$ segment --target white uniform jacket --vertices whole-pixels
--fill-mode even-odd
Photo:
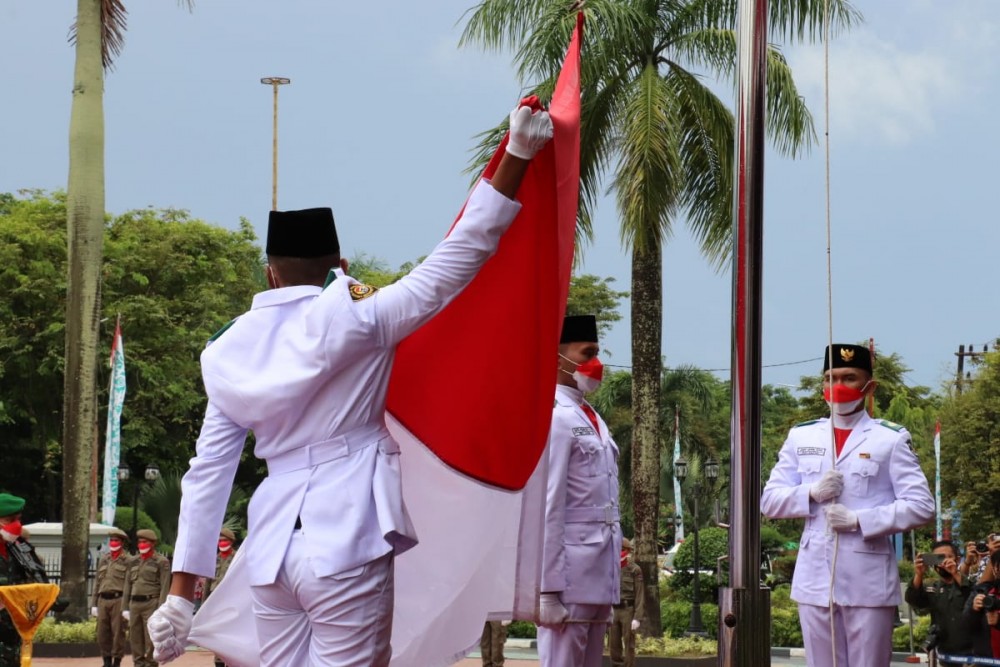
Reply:
[[[840,533],[834,599],[837,605],[869,607],[893,606],[901,603],[898,571],[890,535],[923,525],[934,517],[934,504],[926,478],[911,447],[911,435],[902,426],[864,416],[852,431],[836,461],[836,468],[844,474],[845,489],[835,501],[858,513],[858,531]],[[797,602],[826,607],[830,598],[829,584],[834,547],[834,533],[828,530],[823,506],[810,499],[809,489],[832,465],[831,454],[832,442],[829,419],[825,418],[792,427],[762,494],[760,511],[769,518],[805,518],[792,585],[792,598]]]
[[[548,448],[549,466],[541,583],[541,592],[560,592],[563,604],[614,604],[619,602],[621,533],[619,523],[618,449],[599,415],[600,434],[596,433],[591,422],[580,406],[584,399],[579,390],[557,384]]]
[[[297,520],[300,516],[309,560],[317,577],[350,571],[395,549],[398,554],[416,544],[416,537],[402,500],[397,445],[385,428],[384,413],[388,382],[396,345],[450,302],[469,283],[484,262],[495,252],[500,238],[521,208],[482,181],[470,196],[461,219],[434,251],[406,277],[377,291],[337,272],[338,278],[325,289],[302,285],[257,293],[250,309],[201,354],[202,371],[209,402],[196,453],[182,482],[183,495],[173,569],[209,577],[214,575],[216,543],[247,431],[255,432],[255,456],[267,461],[268,473],[248,507],[248,538],[243,546],[253,586],[274,583]]]

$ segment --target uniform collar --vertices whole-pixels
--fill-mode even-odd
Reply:
[[[556,386],[556,401],[564,405],[578,406],[585,402],[583,392],[576,388],[558,384]]]
[[[297,300],[316,296],[322,292],[322,288],[318,286],[308,285],[300,285],[288,287],[268,290],[258,293],[254,296],[251,309],[254,310],[267,307],[280,305],[292,302]]]

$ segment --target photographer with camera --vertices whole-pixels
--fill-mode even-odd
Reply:
[[[984,554],[980,554],[975,541],[968,541],[965,545],[965,555],[959,567],[959,571],[963,578],[963,581],[970,586],[975,584],[978,578],[981,558],[987,551],[985,542],[977,544],[982,545]]]
[[[981,657],[1000,657],[1000,596],[1000,551],[994,551],[990,554],[987,564],[979,581],[974,587],[966,603],[964,614],[969,624],[973,642],[973,655]]]
[[[905,601],[917,609],[930,610],[932,627],[928,637],[927,651],[936,649],[939,654],[952,655],[973,655],[973,642],[968,621],[964,615],[965,604],[971,589],[964,581],[958,566],[959,559],[956,547],[949,541],[937,541],[932,546],[932,554],[917,554],[915,561],[915,573],[905,592]],[[929,585],[924,586],[924,579],[928,568],[933,568],[939,577]],[[940,664],[959,664],[941,660]]]

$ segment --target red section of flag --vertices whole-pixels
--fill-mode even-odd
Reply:
[[[386,404],[390,413],[450,467],[468,476],[502,488],[515,490],[524,487],[544,450],[550,423],[556,371],[556,353],[569,287],[579,190],[580,106],[580,46],[583,22],[580,14],[549,109],[554,125],[554,139],[533,159],[517,196],[523,207],[492,257],[471,284],[443,311],[398,346]],[[506,136],[483,174],[488,179],[498,166],[507,142]]]

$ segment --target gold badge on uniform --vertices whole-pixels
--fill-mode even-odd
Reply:
[[[870,453],[862,452],[863,453],[859,453],[859,458],[864,459],[870,459],[871,457]]]
[[[373,295],[378,290],[375,287],[368,285],[358,283],[350,286],[349,291],[353,301],[360,301]]]
[[[855,354],[854,350],[847,348],[840,348],[840,356],[843,361],[849,363],[854,359]]]

